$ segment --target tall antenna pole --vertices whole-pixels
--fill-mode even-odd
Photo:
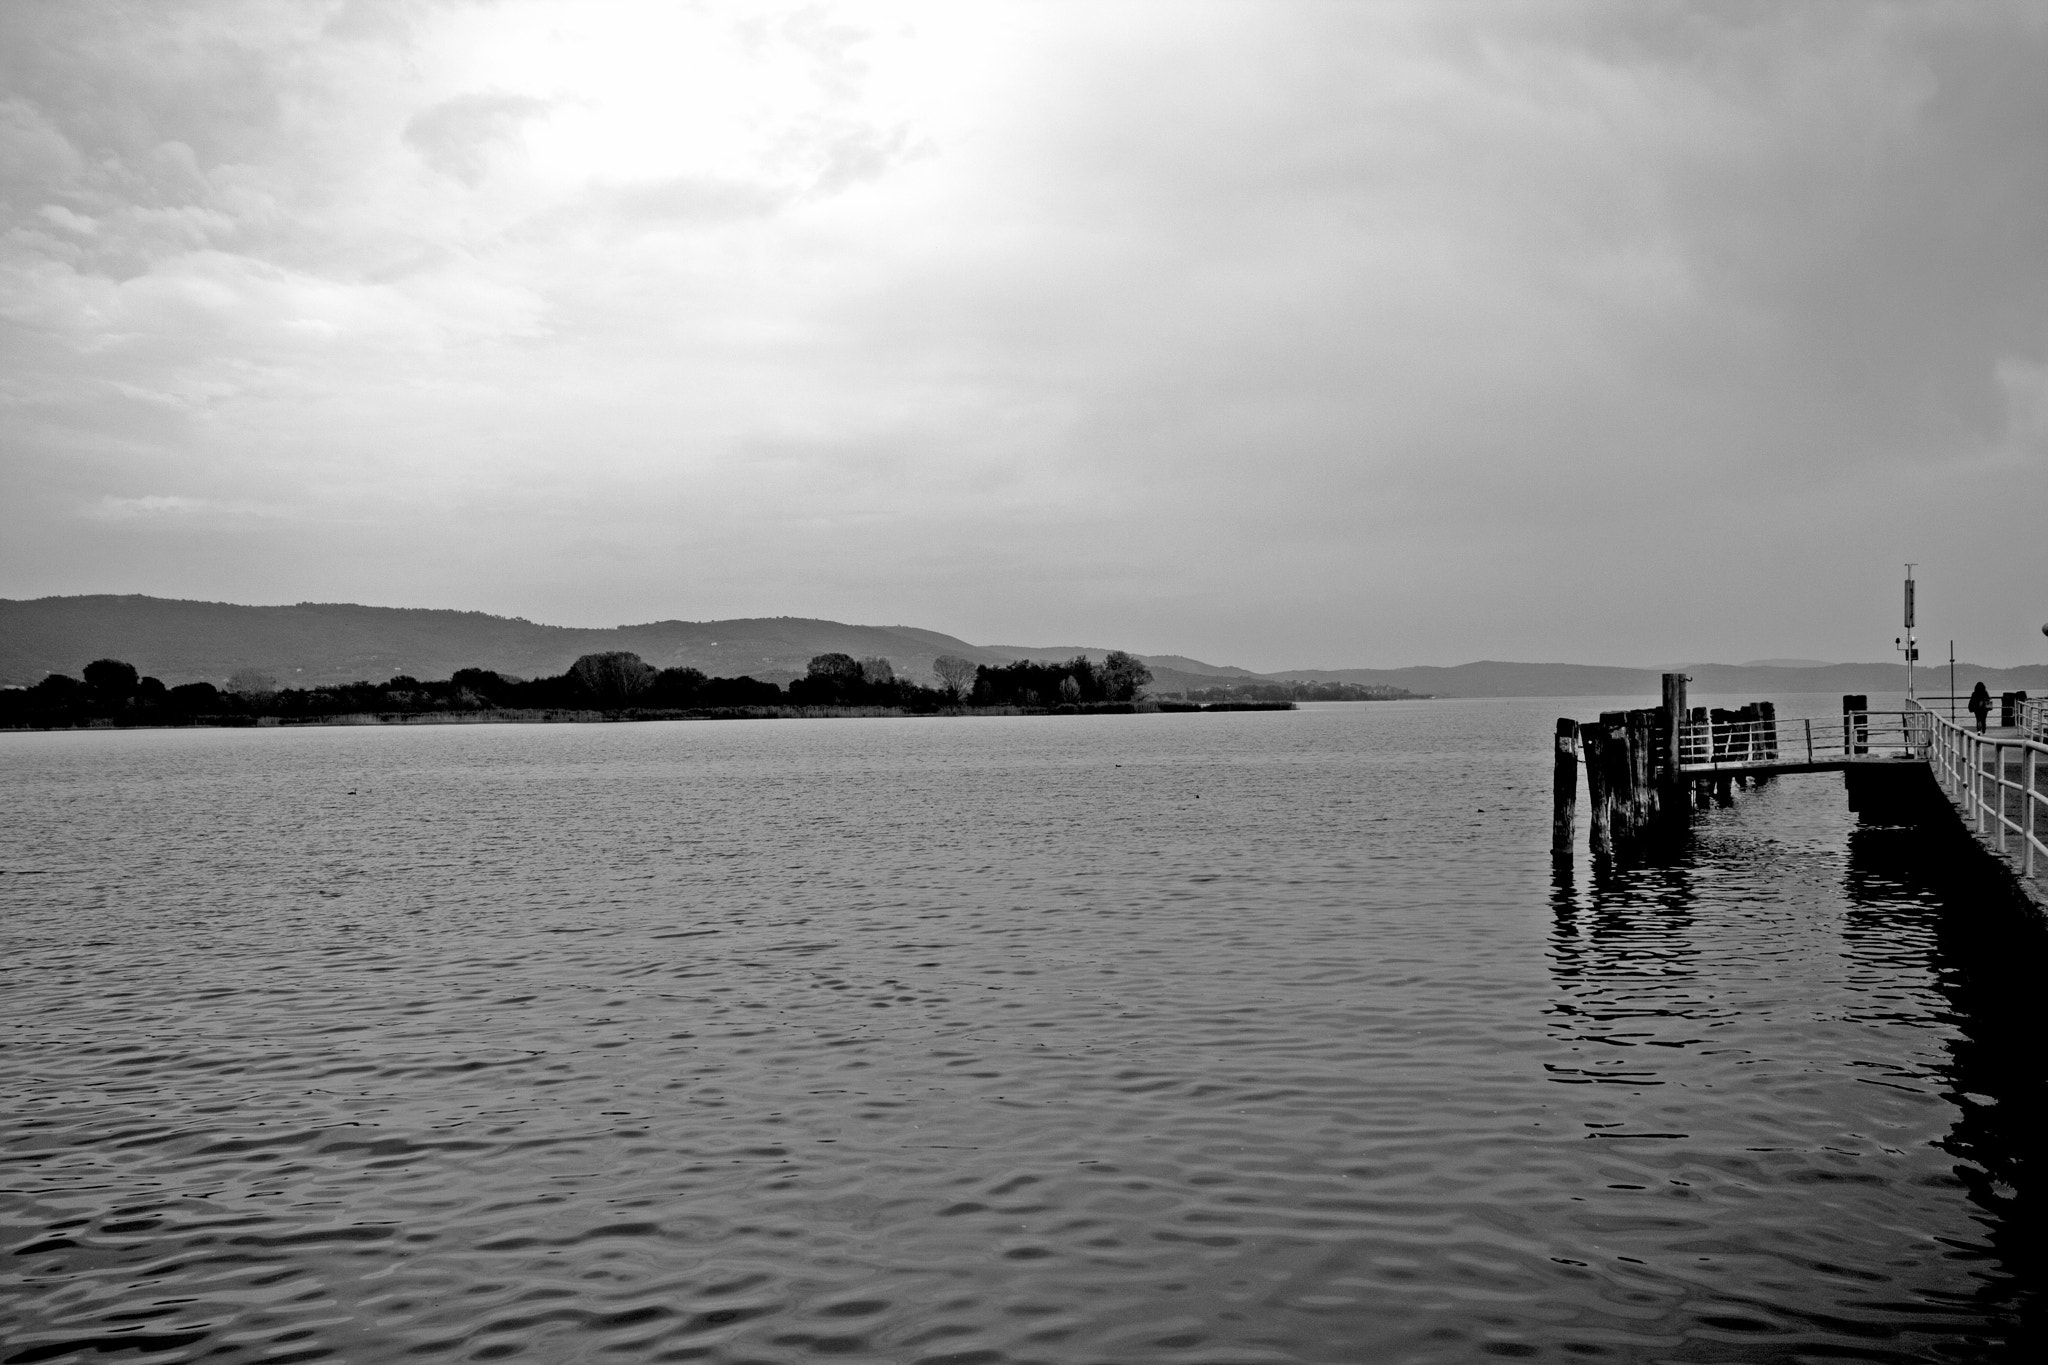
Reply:
[[[1914,636],[1916,597],[1913,573],[1915,565],[1909,561],[1905,566],[1907,571],[1904,583],[1903,610],[1904,640],[1902,646],[1908,668],[1908,683],[1907,696],[1910,701],[1916,699],[1915,668],[1918,653],[1916,640]]]

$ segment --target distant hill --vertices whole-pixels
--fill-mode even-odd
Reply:
[[[476,666],[524,677],[560,674],[581,654],[609,650],[633,651],[658,667],[692,666],[714,676],[750,676],[779,683],[800,675],[811,657],[827,651],[888,658],[900,671],[923,677],[938,654],[956,654],[978,663],[1007,663],[1013,655],[974,646],[942,633],[909,627],[872,627],[798,618],[766,618],[705,622],[665,621],[603,629],[560,627],[475,612],[303,603],[291,606],[250,606],[132,596],[83,596],[0,601],[0,684],[29,684],[54,671],[74,674],[97,657],[117,657],[170,684],[203,680],[220,682],[240,667],[266,669],[288,686],[385,679],[398,674],[443,679],[459,668]]]
[[[1083,654],[1099,661],[1108,650],[1097,647],[977,646],[943,633],[906,626],[881,627],[790,617],[694,622],[674,620],[599,629],[552,626],[476,612],[313,603],[258,607],[121,594],[0,600],[0,685],[28,685],[55,671],[75,676],[92,658],[117,657],[170,684],[223,680],[240,668],[266,669],[287,685],[314,685],[405,676],[440,679],[471,665],[523,677],[558,675],[583,653],[630,650],[658,667],[690,666],[713,676],[750,676],[779,684],[801,675],[811,657],[828,652],[887,658],[900,674],[929,681],[933,658],[946,653],[993,666],[1021,659],[1056,661]],[[1215,675],[1252,677],[1245,670],[1220,668],[1173,656],[1197,686],[1213,685]]]
[[[973,645],[950,635],[908,626],[867,626],[789,616],[700,622],[672,620],[600,629],[553,626],[477,612],[310,603],[287,606],[253,606],[124,595],[0,599],[0,685],[27,685],[54,671],[74,675],[100,656],[123,659],[170,684],[223,680],[242,667],[268,670],[287,686],[385,680],[398,674],[441,679],[475,665],[526,678],[560,674],[582,653],[630,650],[658,667],[691,666],[714,676],[748,676],[780,683],[800,675],[811,657],[826,651],[887,658],[901,674],[926,681],[935,656],[949,653],[982,664],[1103,656],[1102,647]],[[1657,696],[1659,670],[1563,664],[1486,661],[1449,667],[1307,670],[1262,674],[1176,655],[1153,655],[1154,691],[1172,693],[1240,682],[1329,680],[1388,686],[1434,696]],[[1687,665],[1694,693],[1766,696],[1803,692],[1896,692],[1904,689],[1905,668],[1893,663],[1808,665]],[[1958,663],[1957,680],[1965,688],[1980,678],[1993,690],[2048,691],[2048,664],[2005,670]],[[1920,670],[1924,691],[1946,686],[1944,666]]]
[[[1484,661],[1456,666],[1385,669],[1290,670],[1274,676],[1291,679],[1344,681],[1401,687],[1414,692],[1447,697],[1586,696],[1659,696],[1662,670],[1568,664]],[[1801,693],[1903,693],[1907,676],[1903,663],[1857,663],[1808,666],[1693,664],[1684,666],[1691,693],[1765,697]],[[2048,689],[2048,664],[2001,670],[1958,661],[1955,678],[1964,690],[1981,678],[1991,691]],[[1946,661],[1937,668],[1924,666],[1918,671],[1921,692],[1946,691]]]

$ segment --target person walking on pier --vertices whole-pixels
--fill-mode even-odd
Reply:
[[[1975,716],[1977,733],[1986,733],[1986,720],[1991,705],[1987,687],[1981,679],[1975,686],[1968,702],[1968,709]]]

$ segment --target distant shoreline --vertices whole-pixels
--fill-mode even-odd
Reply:
[[[51,733],[71,731],[384,727],[511,724],[628,724],[667,721],[768,720],[1107,715],[1289,711],[1300,709],[1292,700],[1198,703],[1145,700],[1137,702],[1028,708],[1015,706],[957,707],[928,710],[866,706],[765,706],[685,709],[633,709],[618,711],[564,708],[507,708],[458,711],[368,712],[303,716],[204,716],[166,723],[160,720],[128,722],[103,717],[66,725],[7,725],[0,732]]]
[[[1384,700],[1384,690],[1341,684],[1258,684],[1211,692],[1147,694],[1152,672],[1134,656],[1111,650],[1100,663],[1079,655],[1062,662],[1021,661],[993,668],[942,654],[931,661],[937,687],[898,674],[889,660],[828,653],[811,658],[806,674],[784,687],[748,676],[715,679],[689,667],[655,668],[633,653],[616,651],[582,656],[562,675],[525,680],[478,668],[457,669],[448,679],[427,681],[400,674],[383,681],[279,689],[274,676],[256,669],[237,670],[225,691],[206,681],[169,687],[123,660],[103,657],[85,665],[81,677],[51,673],[30,689],[0,689],[0,728],[29,730],[445,723],[589,723],[614,720],[806,718],[932,714],[1080,714],[1220,710],[1288,710],[1299,700]]]

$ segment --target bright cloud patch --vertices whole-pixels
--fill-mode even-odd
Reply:
[[[187,516],[206,509],[209,505],[205,500],[173,495],[145,495],[133,497],[101,497],[87,509],[87,515],[100,520],[115,521],[130,521],[139,519]]]

